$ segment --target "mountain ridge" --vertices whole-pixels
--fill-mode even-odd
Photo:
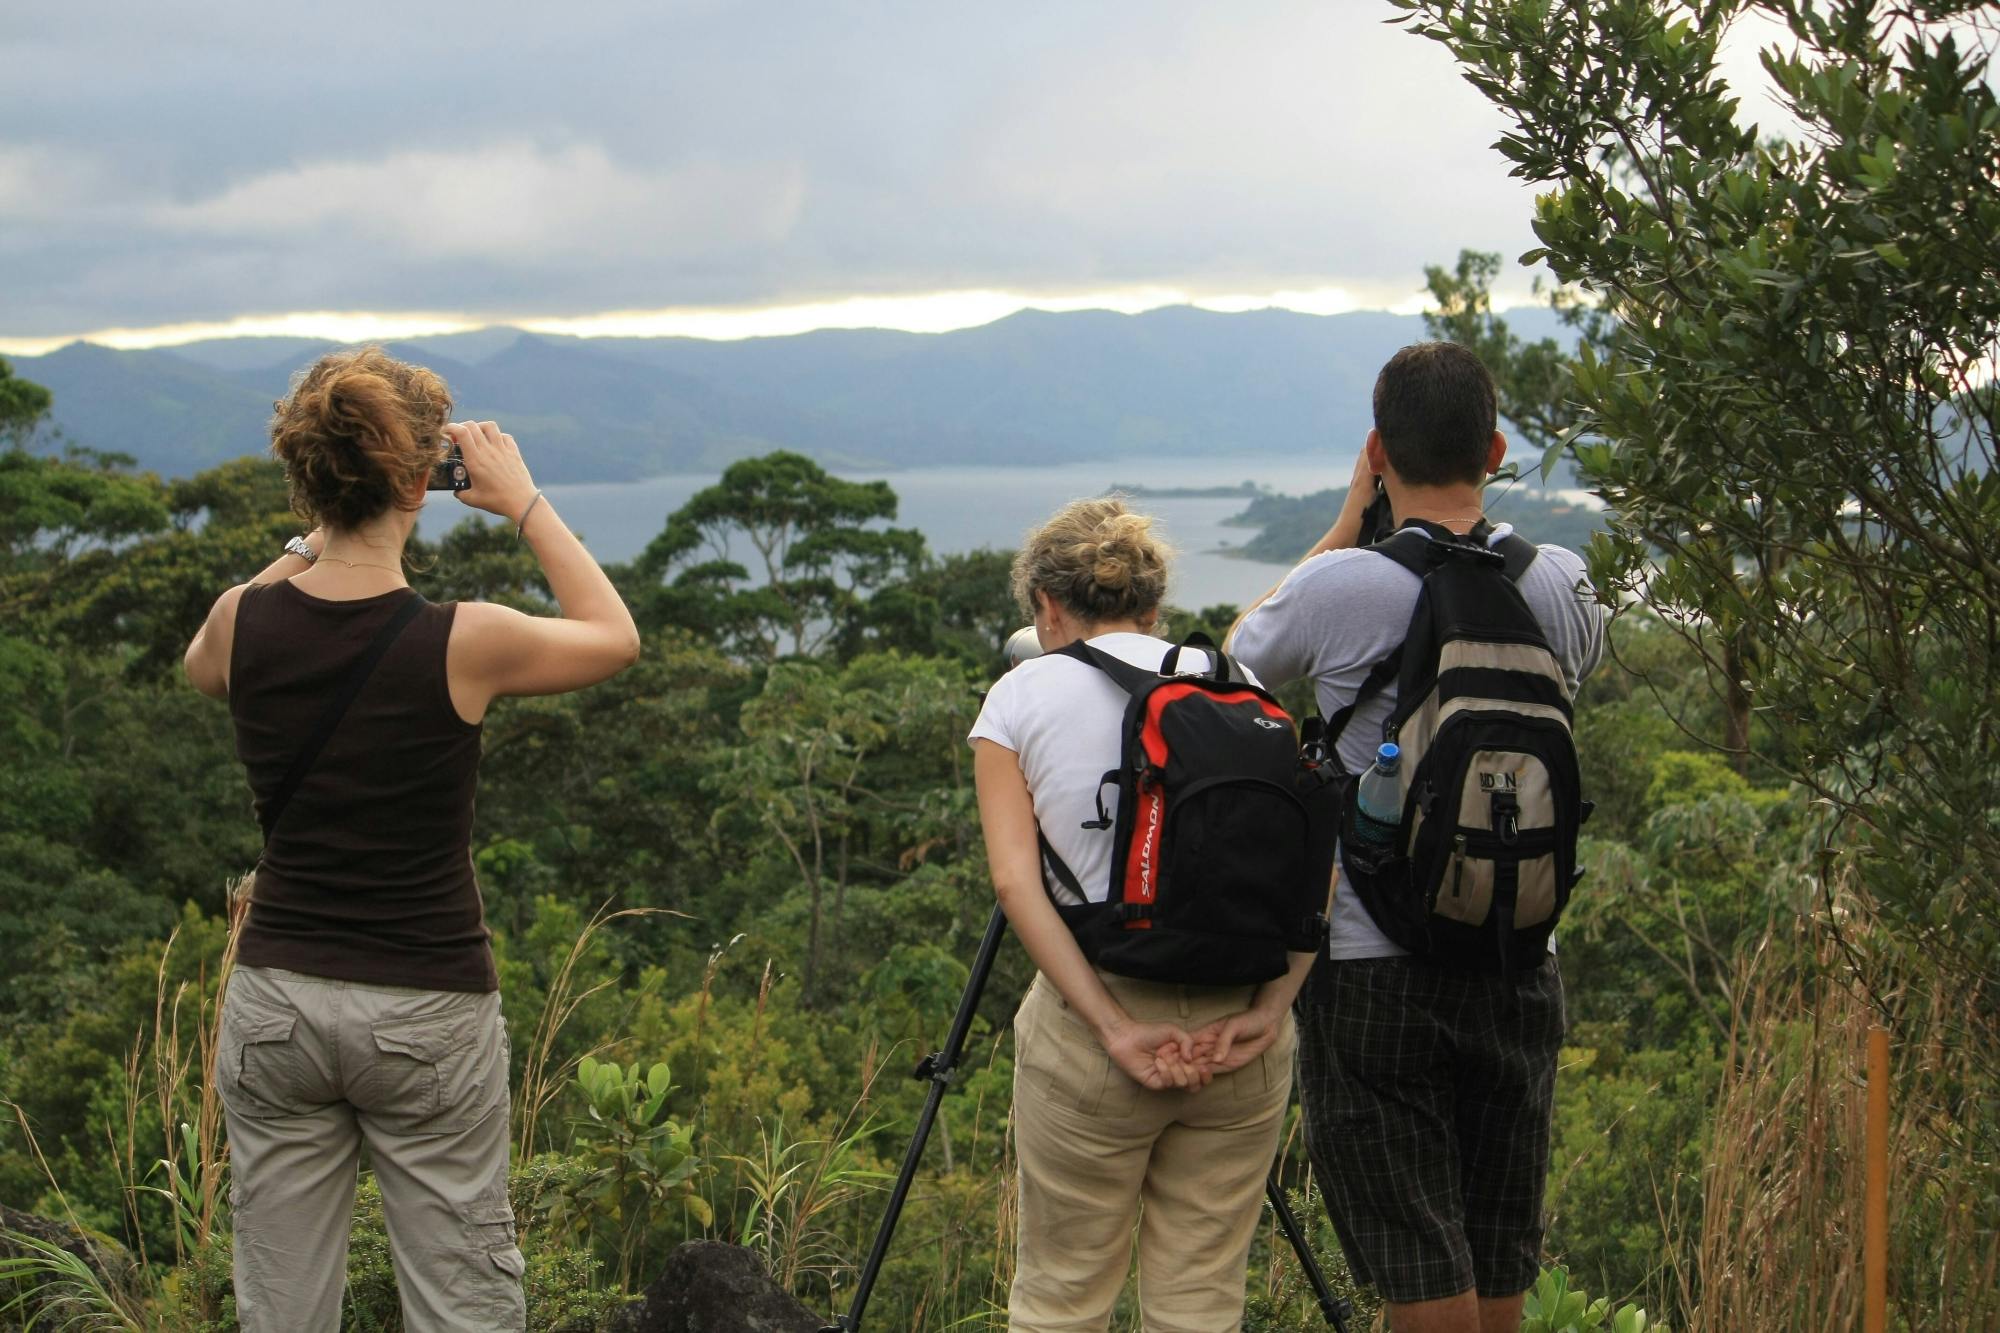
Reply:
[[[738,341],[551,335],[502,326],[387,342],[390,353],[438,368],[453,389],[456,412],[498,420],[535,449],[538,472],[552,482],[616,481],[677,472],[713,472],[732,460],[783,447],[845,469],[1211,455],[1276,455],[1366,433],[1374,372],[1397,347],[1424,337],[1421,318],[1373,311],[1324,316],[1272,309],[1229,314],[1182,306],[1142,313],[1024,311],[979,327],[937,334],[837,329]],[[298,337],[205,340],[173,348],[125,352],[80,342],[16,362],[18,372],[55,392],[52,422],[72,442],[133,455],[146,469],[179,477],[264,447],[270,409],[297,370],[337,343]],[[1530,337],[1555,330],[1546,312],[1527,311],[1513,321]]]

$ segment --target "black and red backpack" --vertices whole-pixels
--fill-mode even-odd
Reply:
[[[1114,841],[1108,901],[1056,903],[1089,961],[1111,973],[1147,980],[1206,985],[1258,983],[1285,973],[1290,952],[1312,951],[1322,939],[1338,818],[1333,766],[1306,763],[1291,718],[1269,693],[1255,684],[1203,634],[1166,649],[1159,671],[1148,671],[1079,641],[1056,651],[1103,671],[1130,696],[1121,731],[1121,763],[1100,781],[1096,816],[1082,827],[1111,831]],[[1044,835],[1041,849],[1053,878],[1077,900],[1087,896]],[[1175,667],[1187,646],[1207,653],[1209,670],[1182,674]],[[1106,808],[1104,788],[1117,788],[1116,817]]]

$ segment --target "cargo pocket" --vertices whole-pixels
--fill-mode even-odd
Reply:
[[[500,1330],[524,1329],[526,1318],[522,1281],[527,1267],[518,1245],[515,1221],[510,1205],[504,1197],[462,1205],[459,1211],[466,1224],[469,1244],[479,1257],[473,1260],[476,1270],[473,1280],[478,1292],[469,1303],[482,1320],[482,1327]]]
[[[219,1095],[231,1111],[252,1118],[272,1118],[300,1112],[302,1064],[295,1038],[299,1017],[296,1011],[266,1000],[252,998],[238,991],[227,997],[221,1040],[216,1055],[215,1081]]]
[[[510,1244],[488,1251],[488,1257],[493,1266],[507,1279],[518,1284],[525,1275],[525,1257],[516,1245]]]
[[[485,1078],[493,1042],[479,1040],[475,1007],[465,1006],[446,1013],[380,1021],[370,1029],[378,1057],[368,1076],[368,1103],[363,1109],[393,1130],[404,1133],[446,1133],[464,1129],[479,1122],[489,1110]]]

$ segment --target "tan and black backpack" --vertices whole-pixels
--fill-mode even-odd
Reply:
[[[1419,575],[1423,584],[1404,642],[1374,667],[1351,703],[1325,722],[1329,755],[1356,709],[1394,679],[1398,696],[1381,738],[1399,745],[1406,777],[1401,822],[1385,847],[1354,839],[1357,782],[1349,781],[1341,805],[1341,857],[1349,883],[1379,928],[1397,945],[1446,966],[1507,974],[1539,967],[1577,878],[1577,833],[1590,807],[1581,797],[1577,756],[1571,732],[1572,702],[1561,665],[1517,584],[1538,553],[1535,545],[1511,533],[1489,547],[1490,529],[1484,522],[1462,537],[1419,519],[1367,548]]]

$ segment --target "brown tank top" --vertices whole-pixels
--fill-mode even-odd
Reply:
[[[456,604],[426,605],[383,657],[284,810],[260,863],[237,961],[349,981],[467,992],[497,990],[497,978],[469,848],[481,729],[460,719],[451,702],[446,675],[446,649]],[[413,592],[404,589],[348,602],[317,598],[282,580],[246,588],[237,610],[228,687],[236,745],[260,814],[336,689],[378,631]]]

